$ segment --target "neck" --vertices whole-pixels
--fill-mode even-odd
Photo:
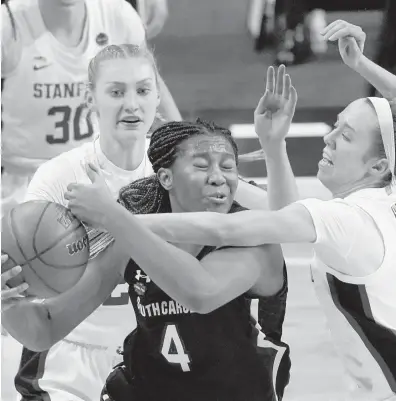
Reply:
[[[56,37],[60,37],[67,36],[75,41],[81,39],[83,29],[86,17],[86,8],[85,1],[78,1],[74,4],[61,4],[57,1],[49,0],[39,0],[39,8],[46,28]]]
[[[145,155],[146,149],[146,142],[144,136],[140,141],[140,139],[127,144],[120,143],[112,138],[107,139],[103,136],[100,136],[99,139],[101,149],[104,154],[109,161],[118,167],[124,170],[132,171],[136,169],[142,162]]]
[[[372,180],[374,181],[367,182],[367,181],[363,182],[359,182],[347,188],[341,188],[331,191],[333,196],[333,198],[342,198],[342,199],[360,190],[371,188],[379,188],[380,186],[377,181]]]

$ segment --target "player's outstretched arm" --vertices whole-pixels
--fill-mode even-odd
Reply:
[[[360,27],[341,20],[336,20],[325,28],[322,33],[325,40],[334,41],[338,41],[339,52],[345,64],[356,71],[380,92],[383,96],[389,100],[396,97],[396,76],[381,67],[366,57],[363,53],[366,35]]]
[[[261,287],[264,296],[275,293],[282,286],[283,260],[279,246],[270,245],[258,247],[220,250],[200,261],[190,254],[163,240],[138,221],[135,216],[119,204],[111,200],[105,208],[106,212],[101,223],[114,237],[116,242],[150,277],[158,286],[170,296],[184,306],[195,312],[202,313],[208,313],[221,306],[249,290],[256,284],[264,266],[266,275]],[[78,206],[74,207],[74,203],[71,199],[70,209],[82,219],[82,208]],[[278,263],[274,264],[272,260],[276,258]]]
[[[113,245],[89,262],[85,272],[80,281],[68,291],[56,297],[45,300],[39,300],[31,298],[24,298],[7,309],[2,311],[2,324],[13,337],[29,349],[36,351],[42,351],[48,349],[67,335],[108,298],[113,290],[120,281],[128,259],[121,255]]]
[[[278,69],[276,79],[274,67],[270,66],[267,71],[266,89],[257,106],[254,113],[255,130],[257,134],[265,156],[268,179],[268,198],[270,209],[277,210],[298,200],[299,196],[296,182],[289,159],[287,154],[286,143],[285,139],[289,131],[294,114],[297,102],[297,93],[292,84],[290,76],[286,73],[285,66],[281,65]]]
[[[231,214],[222,214],[211,212],[185,213],[174,213],[151,215],[137,215],[133,218],[140,220],[151,230],[162,238],[169,242],[218,246],[255,246],[265,244],[275,244],[299,242],[304,243],[314,242],[316,238],[315,226],[309,213],[304,206],[294,203],[278,211],[249,210]]]

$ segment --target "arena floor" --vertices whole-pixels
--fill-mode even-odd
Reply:
[[[185,118],[204,117],[225,125],[251,123],[253,110],[263,90],[266,70],[272,61],[271,50],[260,54],[254,54],[252,42],[244,29],[244,9],[239,2],[227,0],[227,8],[219,17],[219,26],[210,19],[202,18],[188,29],[185,21],[185,35],[176,35],[173,22],[193,11],[176,9],[175,2],[182,8],[181,1],[170,1],[170,18],[162,35],[154,42],[161,71]],[[314,293],[309,270],[309,248],[293,245],[285,246],[285,253],[288,263],[290,292],[283,337],[291,346],[292,376],[284,400],[289,401],[343,401],[342,369],[335,355],[320,307]],[[295,121],[309,124],[317,122],[331,124],[339,110],[351,101],[366,94],[366,87],[364,81],[340,62],[336,47],[332,46],[321,60],[290,68],[289,72],[299,95],[299,102]],[[289,151],[302,196],[316,196],[325,198],[329,195],[314,178],[322,147],[322,140],[319,134],[310,137],[298,136],[289,140]],[[373,55],[381,17],[378,11],[357,13],[329,14],[329,21],[342,18],[363,26],[368,35],[367,54]],[[242,174],[261,183],[265,181],[263,163],[257,162],[247,166],[241,166]],[[238,142],[242,152],[250,151],[259,148],[257,139],[248,134]],[[203,7],[212,7],[223,0],[213,0],[212,5],[207,2],[189,2],[198,16],[205,15]],[[8,361],[2,358],[2,384],[9,371]],[[214,25],[216,30],[215,34],[207,34]],[[238,28],[231,28],[228,23],[235,23]],[[6,394],[2,393],[2,400],[8,399]]]

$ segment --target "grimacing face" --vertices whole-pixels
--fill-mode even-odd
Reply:
[[[154,69],[149,60],[142,57],[131,57],[127,58],[112,59],[100,61],[92,97],[93,109],[97,112],[101,135],[110,136],[120,142],[126,144],[131,141],[144,138],[154,122],[157,108],[159,104],[159,96]]]
[[[222,213],[227,213],[231,207],[238,184],[238,176],[237,165],[233,149],[229,141],[222,135],[212,135],[206,134],[194,136],[182,142],[179,146],[179,151],[175,161],[168,170],[171,177],[168,188],[173,212],[188,212],[211,211]]]
[[[320,181],[334,194],[347,192],[350,189],[354,188],[370,174],[370,170],[376,160],[367,156],[371,151],[375,141],[375,137],[374,133],[378,131],[378,121],[374,108],[370,105],[366,99],[358,99],[350,104],[340,113],[332,131],[323,137],[326,145],[323,151],[323,157],[318,166],[319,168],[317,176]]]

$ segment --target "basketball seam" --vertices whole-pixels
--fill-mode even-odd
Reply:
[[[81,221],[77,227],[73,227],[64,233],[59,237],[58,237],[56,241],[42,251],[41,252],[37,252],[36,243],[36,235],[38,228],[36,230],[34,234],[33,235],[33,250],[35,251],[36,255],[35,257],[45,264],[48,265],[46,261],[41,258],[41,256],[48,252],[52,249],[60,242],[79,228],[84,227],[85,228]],[[82,267],[87,264],[84,261],[82,264],[70,266],[68,265],[53,265],[51,264],[50,266],[56,269],[60,269],[77,268]],[[38,223],[37,226],[38,227],[41,220],[41,217]],[[89,252],[89,247],[88,250]]]
[[[30,260],[27,259],[25,254],[20,244],[18,237],[19,232],[18,232],[17,228],[14,224],[13,218],[12,218],[15,212],[15,209],[12,209],[9,215],[10,223],[9,225],[11,229],[11,233],[19,250],[24,258],[25,258],[25,263],[19,266],[23,267],[27,264],[27,265],[30,269],[43,284],[53,291],[58,294],[62,293],[58,291],[47,283],[33,268],[30,264],[30,262],[35,259],[34,258]],[[42,215],[44,214],[48,206],[48,204],[44,210],[43,209]]]

